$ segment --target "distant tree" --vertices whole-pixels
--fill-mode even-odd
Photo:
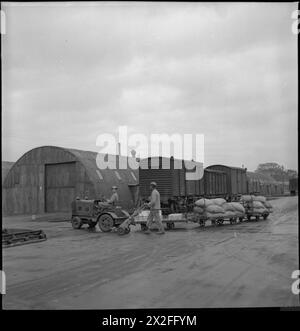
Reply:
[[[288,181],[290,177],[291,178],[297,177],[298,175],[297,171],[290,169],[285,170],[284,168],[285,167],[273,162],[269,162],[267,163],[263,163],[258,165],[257,169],[255,171],[256,173],[260,173],[265,174],[270,176],[274,179],[281,182],[284,181]]]
[[[293,178],[298,177],[298,172],[296,170],[288,169],[287,168],[286,173],[290,180],[290,178]]]
[[[279,165],[279,164],[272,162],[267,163],[259,164],[255,172],[265,174],[270,176],[274,179],[278,181],[284,181],[286,180],[285,176],[284,167]]]

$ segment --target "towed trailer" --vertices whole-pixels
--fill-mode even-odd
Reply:
[[[185,213],[174,214],[164,215],[163,212],[161,216],[163,224],[166,224],[168,230],[174,229],[176,223],[186,223],[190,222],[195,223],[199,223],[200,227],[204,227],[207,221],[211,221],[212,225],[216,226],[221,225],[227,220],[230,224],[235,224],[239,221],[242,222],[246,216],[243,214],[238,214],[234,217],[209,217],[205,215],[200,216],[193,212],[187,212]],[[119,235],[129,234],[130,230],[130,225],[135,225],[140,224],[142,232],[147,230],[147,221],[148,215],[140,215],[141,212],[146,209],[144,207],[140,207],[125,221],[117,228],[115,228]]]
[[[224,222],[228,222],[231,224],[236,224],[238,221],[241,222],[244,220],[245,216],[244,214],[237,214],[233,217],[229,217],[223,216],[225,217],[215,216],[208,216],[204,214],[205,215],[198,215],[194,217],[197,218],[193,221],[199,223],[200,227],[204,227],[206,222],[209,221],[211,221],[212,225],[216,226],[224,224]]]
[[[134,213],[126,220],[116,229],[119,235],[129,234],[130,230],[130,225],[135,225],[139,224],[141,227],[142,232],[147,230],[147,224],[146,226],[148,215],[138,215],[145,209],[142,205],[142,207],[136,209]],[[168,229],[174,229],[175,227],[175,223],[182,223],[195,222],[194,219],[194,214],[192,213],[186,213],[182,214],[177,214],[161,215],[163,224],[166,224]]]
[[[265,220],[267,219],[270,213],[272,213],[272,210],[267,208],[266,207],[266,211],[262,212],[260,212],[254,211],[253,202],[253,200],[249,202],[247,201],[242,202],[245,209],[245,215],[248,221],[249,221],[254,218],[255,218],[256,222],[257,220],[258,222],[261,217]]]
[[[249,222],[252,218],[255,218],[256,221],[260,221],[258,220],[262,217],[265,221],[268,217],[270,212],[261,213],[257,212],[254,212],[250,210],[246,210],[246,216]]]

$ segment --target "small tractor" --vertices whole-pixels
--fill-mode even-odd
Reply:
[[[122,223],[130,216],[129,213],[118,206],[114,206],[102,200],[89,200],[77,199],[72,202],[72,216],[71,221],[73,229],[80,229],[84,224],[88,224],[89,228],[94,228],[98,222],[98,225],[102,232],[108,232]]]

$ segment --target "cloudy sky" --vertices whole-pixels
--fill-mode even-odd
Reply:
[[[259,163],[273,161],[290,168],[297,168],[297,36],[292,33],[292,13],[297,7],[297,3],[141,3],[122,3],[30,4],[1,3],[6,16],[6,33],[2,39],[2,160],[14,161],[31,148],[43,145],[53,145],[98,151],[96,144],[97,136],[102,133],[117,133],[119,125],[127,125],[130,134],[134,133],[205,134],[205,166],[217,163],[239,166],[243,165],[253,171]]]

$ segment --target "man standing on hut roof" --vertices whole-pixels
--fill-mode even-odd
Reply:
[[[119,195],[118,197],[117,188],[118,190],[117,186],[112,186],[112,195],[110,199],[106,201],[109,203],[114,206],[116,206],[119,200]]]
[[[159,230],[156,234],[163,234],[165,233],[163,224],[160,215],[160,211],[161,207],[160,202],[160,195],[157,189],[157,185],[155,182],[151,182],[150,186],[151,194],[151,199],[149,203],[147,204],[150,209],[150,211],[147,222],[147,229],[144,233],[148,234],[151,233],[150,228],[151,225],[154,221],[158,226]]]

